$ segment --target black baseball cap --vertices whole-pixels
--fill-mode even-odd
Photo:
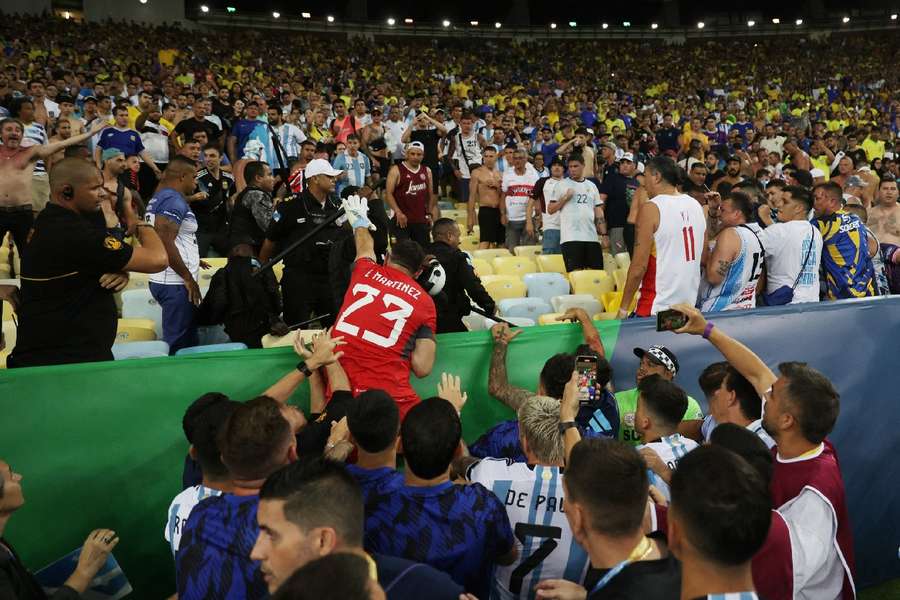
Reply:
[[[652,345],[646,350],[637,346],[633,351],[636,356],[641,360],[647,354],[652,361],[667,368],[673,375],[677,373],[679,369],[679,364],[676,356],[672,351],[665,347],[660,345]]]

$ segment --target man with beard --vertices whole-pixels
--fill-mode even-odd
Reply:
[[[738,183],[743,179],[740,174],[741,168],[741,160],[736,156],[732,155],[726,160],[725,171],[725,175],[717,180],[714,189],[722,195],[726,194]],[[723,190],[723,184],[727,184]]]

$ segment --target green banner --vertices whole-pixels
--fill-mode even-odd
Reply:
[[[114,552],[139,598],[161,598],[174,592],[174,570],[171,554],[163,536],[167,507],[180,488],[183,461],[187,446],[181,426],[184,410],[199,394],[220,391],[242,401],[258,395],[296,365],[298,359],[289,348],[280,348],[188,356],[0,371],[0,439],[4,440],[0,456],[22,474],[26,504],[12,517],[5,534],[33,572],[79,546],[92,529],[100,527],[115,529],[122,540]],[[487,331],[440,335],[436,365],[430,377],[413,383],[422,398],[434,395],[442,371],[460,375],[469,400],[462,414],[465,439],[471,441],[498,420],[511,418],[511,412],[486,393],[492,344]],[[569,325],[526,328],[511,345],[507,362],[511,383],[534,390],[543,361],[556,352],[571,352],[581,340],[580,327]],[[612,352],[620,329],[617,320],[597,323],[607,350]],[[308,388],[303,385],[292,401],[308,408]]]

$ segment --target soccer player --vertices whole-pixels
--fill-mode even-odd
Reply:
[[[472,464],[467,470],[466,479],[491,489],[505,505],[508,516],[514,528],[519,559],[511,565],[498,567],[495,571],[492,586],[492,598],[512,599],[533,597],[537,583],[543,578],[563,579],[580,584],[584,579],[588,561],[587,553],[575,540],[564,514],[565,504],[562,467],[564,460],[560,428],[566,425],[559,423],[559,401],[545,396],[532,396],[518,409],[518,421],[522,447],[527,461],[515,463],[505,459],[487,458]]]
[[[672,159],[660,156],[649,161],[645,168],[644,183],[650,199],[640,209],[636,226],[633,258],[629,267],[618,317],[626,318],[635,294],[640,287],[640,295],[635,314],[642,317],[651,316],[680,302],[695,303],[700,281],[700,268],[706,229],[706,220],[701,206],[691,197],[678,192],[677,185],[679,181],[678,168]]]
[[[377,554],[367,555],[363,549],[363,500],[358,485],[338,463],[318,458],[302,459],[277,471],[267,478],[260,492],[260,501],[257,516],[259,531],[250,558],[260,561],[260,568],[270,593],[275,593],[293,572],[319,557],[340,553],[349,553],[360,556],[374,563],[378,581],[385,589],[389,600],[406,600],[420,597],[421,591],[427,588],[430,597],[446,600],[457,600],[463,589],[447,575],[425,565],[394,557]]]
[[[681,597],[710,599],[727,598],[758,600],[754,587],[750,562],[766,540],[770,525],[771,509],[765,481],[749,463],[733,452],[719,446],[703,446],[685,457],[672,477],[672,501],[668,517],[668,542],[672,553],[682,561]]]
[[[687,395],[678,386],[658,375],[650,375],[642,379],[638,385],[639,394],[635,417],[635,427],[644,442],[637,448],[646,459],[650,451],[657,456],[659,460],[648,461],[650,482],[668,499],[669,495],[668,482],[681,459],[699,446],[695,441],[680,435],[677,431],[678,425],[687,408]]]
[[[456,407],[444,398],[433,397],[413,406],[401,426],[401,440],[406,462],[405,485],[385,498],[376,506],[370,506],[369,519],[375,518],[382,525],[366,530],[367,550],[425,563],[447,573],[468,592],[480,598],[488,598],[488,585],[494,565],[510,565],[516,559],[517,553],[510,522],[502,502],[490,491],[480,484],[458,485],[450,481],[451,462],[461,449],[461,425]]]
[[[758,224],[752,222],[754,205],[750,197],[741,191],[732,191],[722,201],[718,212],[720,224],[724,227],[715,238],[714,249],[709,252],[706,260],[704,277],[701,281],[698,306],[704,312],[755,308],[757,281],[762,273],[763,268],[764,250],[759,237],[761,230]]]
[[[436,310],[432,299],[414,279],[421,271],[425,256],[422,249],[415,241],[407,240],[394,243],[384,267],[375,262],[374,241],[369,231],[373,226],[369,220],[367,202],[357,196],[352,196],[343,203],[354,232],[356,248],[356,260],[344,302],[333,329],[345,339],[341,364],[349,378],[355,395],[372,388],[385,390],[399,405],[401,420],[419,399],[409,382],[410,371],[420,378],[430,374],[435,358]]]
[[[701,313],[687,304],[672,307],[688,316],[688,324],[675,332],[700,335],[709,340],[738,371],[751,382],[760,397],[765,399],[763,406],[763,426],[777,443],[775,466],[770,488],[772,503],[788,522],[795,521],[805,532],[814,532],[818,539],[830,541],[819,544],[816,556],[805,565],[802,573],[795,572],[795,590],[802,588],[815,589],[816,597],[855,599],[855,568],[852,539],[844,486],[835,449],[826,438],[833,428],[839,412],[839,395],[827,378],[804,363],[786,362],[779,365],[780,376],[776,376],[752,351],[707,321]]]

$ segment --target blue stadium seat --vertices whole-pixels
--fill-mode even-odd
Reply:
[[[552,297],[568,294],[570,290],[569,282],[563,274],[552,272],[544,272],[542,273],[528,273],[523,276],[523,280],[527,288],[527,294],[529,298],[539,298],[550,304]]]
[[[145,288],[141,289],[129,289],[122,292],[122,318],[140,318],[152,320],[154,324],[154,329],[158,338],[162,338],[162,316],[161,307],[152,296],[149,289]]]
[[[221,344],[216,344],[183,348],[176,352],[176,356],[190,355],[195,354],[222,352],[247,349],[246,345],[242,343],[223,343]]]
[[[169,355],[169,345],[163,341],[139,341],[135,342],[117,343],[112,346],[112,352],[115,360],[121,360],[145,358],[162,357]]]
[[[552,312],[552,307],[547,301],[539,297],[531,297],[527,298],[513,298],[501,300],[498,305],[500,317],[521,317],[531,319],[536,322],[540,315],[547,313]]]

